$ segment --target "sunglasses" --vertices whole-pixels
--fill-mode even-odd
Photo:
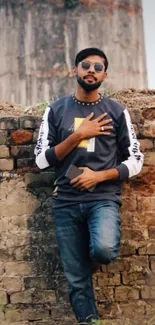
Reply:
[[[103,64],[99,63],[91,63],[87,61],[82,61],[81,63],[80,61],[81,67],[85,70],[89,70],[91,66],[93,66],[95,71],[96,72],[100,72],[104,71],[105,67]]]

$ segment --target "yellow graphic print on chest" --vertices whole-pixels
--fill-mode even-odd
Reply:
[[[95,148],[95,138],[91,138],[91,139],[82,140],[78,146],[78,147],[87,149],[88,152],[94,152]],[[85,119],[83,118],[75,118],[74,121],[74,130],[76,131],[79,127],[83,121]]]
[[[82,122],[83,122],[84,118],[75,118],[74,123],[75,132],[77,129],[78,129]],[[83,140],[79,143],[78,147],[82,148],[86,148],[87,150],[88,146],[88,140]]]

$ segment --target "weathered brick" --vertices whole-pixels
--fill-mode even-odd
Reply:
[[[33,198],[31,194],[27,192],[26,194],[24,190],[14,188],[14,192],[12,192],[8,193],[7,202],[6,200],[2,200],[1,203],[0,216],[7,217],[17,216],[21,216],[27,214],[33,214],[40,205],[40,202],[35,199],[37,198],[31,199]],[[21,193],[22,200],[20,202],[18,199],[19,197],[17,196],[21,194],[18,193]]]
[[[133,109],[130,109],[130,114],[132,122],[132,123],[137,124],[141,123],[139,124],[141,124],[144,119],[142,116],[142,112],[138,109],[134,108],[136,109],[131,108]]]
[[[105,302],[101,303],[97,306],[98,308],[99,314],[102,320],[103,319],[108,321],[107,319],[115,318],[119,317],[122,313],[120,306],[120,304],[114,302],[112,303],[103,303]],[[111,324],[105,324],[108,325],[114,325],[113,323]],[[104,323],[102,324],[104,325]]]
[[[5,271],[5,263],[1,262],[0,263],[0,276],[2,276]]]
[[[22,320],[22,311],[18,309],[14,309],[10,308],[12,309],[5,309],[5,319],[8,320],[9,323],[9,320],[11,324],[16,321],[17,321],[17,322]]]
[[[155,271],[155,256],[151,256],[150,258],[151,264],[151,269],[154,273]]]
[[[148,121],[145,121],[145,122],[143,126],[141,126],[140,130],[140,134],[145,137],[154,138],[155,136],[155,121],[151,121],[152,120]]]
[[[0,305],[4,305],[7,304],[7,295],[6,291],[2,290],[0,290]]]
[[[136,317],[140,316],[144,316],[145,312],[145,302],[141,300],[137,301],[133,301],[135,302],[129,301],[126,303],[121,302],[119,305],[120,311],[122,311],[122,313],[125,318],[128,317],[133,317],[134,320],[136,314]]]
[[[123,206],[122,208],[125,212],[126,210],[128,211],[132,211],[130,212],[135,211],[136,211],[137,207],[137,203],[136,198],[131,196],[125,197],[124,196],[122,197],[123,201]]]
[[[16,117],[0,117],[0,129],[3,130],[17,129],[19,125],[19,119]]]
[[[94,289],[95,291],[95,295],[98,301],[100,302],[113,301],[114,299],[114,289],[111,287],[99,288],[101,287],[96,287]]]
[[[39,321],[29,322],[29,325],[61,325],[59,324],[53,320],[52,321],[50,317],[48,320],[43,321]],[[71,323],[67,323],[66,325],[76,325],[72,323]],[[60,323],[63,325],[65,324],[63,324],[62,323],[62,322]]]
[[[25,230],[27,231],[27,223],[29,219],[30,218],[26,215],[22,216],[23,217],[16,215],[18,216],[6,217],[8,216],[2,217],[0,217],[0,226],[1,232],[6,231],[14,231],[14,233],[17,233],[22,231]]]
[[[9,157],[10,153],[9,152],[9,148],[8,147],[4,145],[0,145],[0,158],[2,158]]]
[[[35,159],[31,158],[25,158],[21,159],[17,159],[17,166],[18,168],[31,167],[35,167],[36,166],[35,161]]]
[[[155,255],[155,242],[153,241],[154,242],[149,242],[149,243],[140,248],[139,249],[139,254],[142,255]]]
[[[31,321],[37,320],[44,319],[44,320],[49,317],[49,310],[47,306],[47,309],[44,305],[44,307],[37,307],[37,305],[33,305],[32,307],[27,308],[22,311],[22,320],[33,320]]]
[[[7,140],[8,142],[7,137],[7,131],[1,130],[0,131],[0,145],[4,145],[7,144]]]
[[[45,303],[49,303],[53,304],[56,303],[56,295],[54,290],[37,290],[33,295],[33,303],[41,304]]]
[[[2,158],[1,160],[0,158],[0,170],[4,171],[7,170],[5,171],[13,170],[14,166],[14,160],[12,159],[6,159]]]
[[[33,158],[34,156],[34,147],[36,146],[32,145],[22,145],[18,146],[11,146],[11,153],[13,157],[22,158]]]
[[[35,276],[31,277],[24,277],[24,285],[25,289],[33,288],[40,289],[42,290],[47,288],[46,278],[41,276]]]
[[[128,227],[123,227],[122,230],[122,240],[129,240],[127,239],[141,241],[149,238],[148,234],[148,230],[141,227],[141,229],[129,228],[130,227],[126,228]]]
[[[149,150],[153,148],[153,141],[148,139],[141,139],[139,140],[140,144],[140,148],[142,152],[147,151],[145,150]]]
[[[147,166],[155,166],[155,152],[146,152],[144,158],[144,165]]]
[[[7,262],[6,265],[6,275],[9,276],[14,276],[18,275],[16,276],[22,275],[20,276],[26,275],[24,276],[29,275],[34,273],[32,271],[33,263],[27,262]]]
[[[153,322],[155,320],[154,316],[155,318],[155,301],[153,300],[149,300],[148,304],[146,301],[145,308],[145,312],[148,317],[149,315],[150,323],[150,324],[154,325]]]
[[[144,286],[142,290],[141,289],[141,293],[142,299],[155,299],[155,286]]]
[[[4,276],[0,278],[1,286],[1,287],[9,293],[18,291],[22,290],[23,284],[21,277],[9,277]]]
[[[142,268],[140,270],[140,267],[138,271],[137,269],[137,272],[132,273],[124,272],[122,274],[122,283],[125,285],[136,285],[134,284],[141,285],[146,284],[146,277]]]
[[[42,120],[42,117],[32,116],[22,116],[24,117],[20,117],[20,128],[22,129],[26,128],[24,129],[34,129],[39,128]]]
[[[12,304],[16,304],[20,303],[25,304],[32,303],[33,296],[32,298],[32,296],[34,292],[34,289],[30,289],[32,290],[29,290],[13,293],[10,295],[10,300]]]
[[[149,235],[150,239],[154,239],[155,237],[155,227],[149,227],[148,232],[149,230]]]
[[[33,133],[29,131],[23,130],[19,130],[12,132],[11,136],[15,144],[24,144],[32,142],[33,137]]]
[[[3,309],[0,309],[0,325],[2,320],[3,322],[5,318],[5,315]]]
[[[129,258],[127,258],[129,263],[129,269],[127,271],[130,273],[137,272],[148,269],[149,267],[149,263],[148,256],[140,256],[134,255],[136,256],[133,256]]]
[[[146,284],[150,286],[155,286],[155,274],[149,270],[149,272],[147,272],[146,280]]]
[[[138,204],[137,209],[138,207],[138,211],[146,211],[146,213],[151,212],[155,211],[154,210],[155,204],[155,196],[149,196],[145,197],[139,197],[137,198]]]
[[[135,242],[131,240],[125,240],[127,241],[122,241],[121,243],[120,252],[120,256],[128,256],[136,254],[136,246],[137,246]]]
[[[18,321],[20,322],[16,321],[18,322],[14,321],[16,322],[12,321],[14,322],[11,321],[11,324],[10,323],[10,319],[6,320],[4,320],[2,324],[0,321],[0,325],[25,325],[30,325],[28,321]]]
[[[121,287],[116,287],[115,292],[116,301],[123,301],[134,300],[138,300],[139,298],[139,290],[136,288],[124,286],[119,286]]]
[[[120,274],[108,274],[108,276],[107,278],[107,274],[99,274],[97,278],[97,283],[99,287],[110,286],[115,286],[120,285]]]
[[[38,138],[39,133],[39,129],[38,129],[34,131],[33,136],[33,143],[36,143]]]

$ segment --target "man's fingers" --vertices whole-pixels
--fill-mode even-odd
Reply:
[[[71,180],[70,183],[71,185],[76,184],[79,180],[79,176],[77,176],[77,177]]]
[[[112,130],[113,128],[113,126],[104,126],[100,127],[100,129],[102,132],[106,130]]]
[[[108,115],[106,114],[108,113],[104,113],[102,114],[94,120],[98,121],[96,122],[99,122]]]
[[[100,132],[100,135],[110,135],[112,133],[108,132]]]
[[[92,113],[88,115],[85,119],[87,120],[91,120],[94,115],[93,111]]]
[[[99,123],[100,126],[103,126],[108,124],[112,122],[112,119],[109,119],[105,120]]]

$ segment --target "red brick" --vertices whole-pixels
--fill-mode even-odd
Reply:
[[[23,144],[27,143],[32,142],[33,137],[33,133],[28,131],[22,130],[19,130],[12,132],[11,136],[15,143],[18,144]]]

